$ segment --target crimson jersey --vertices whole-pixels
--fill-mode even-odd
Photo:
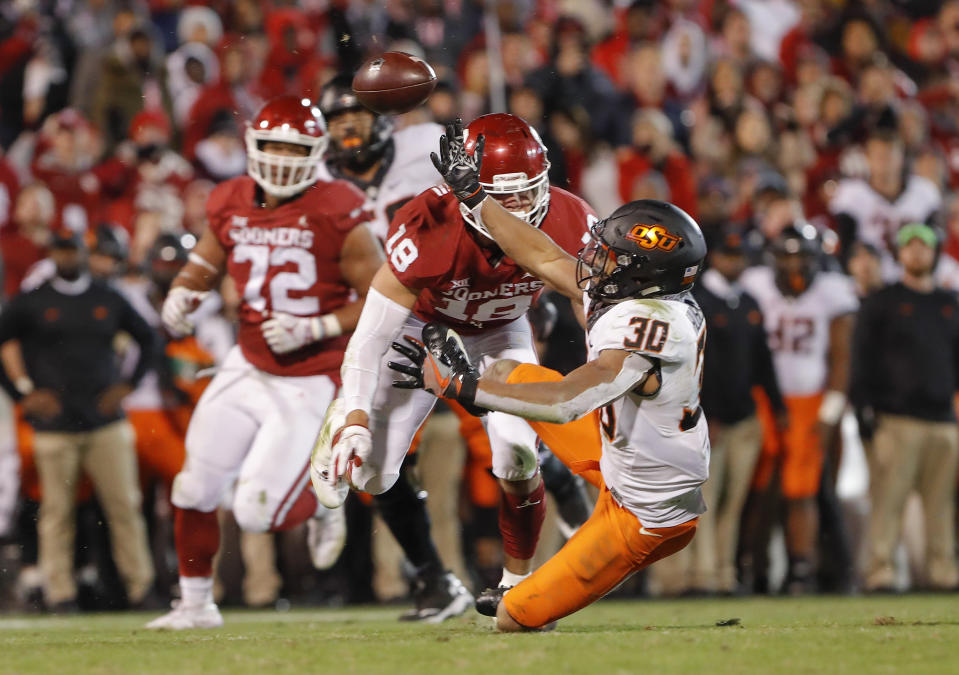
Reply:
[[[505,257],[491,260],[491,252],[477,244],[478,235],[463,220],[458,201],[445,186],[436,186],[420,194],[397,211],[391,223],[386,244],[388,263],[399,281],[409,288],[420,291],[412,312],[423,320],[441,322],[466,335],[476,334],[485,329],[504,325],[524,315],[545,284]],[[559,188],[551,187],[549,210],[540,227],[560,247],[575,256],[588,239],[589,228],[597,220],[594,212],[583,200]]]
[[[341,274],[339,262],[343,242],[352,228],[368,220],[369,214],[363,210],[364,197],[357,189],[345,181],[318,182],[296,198],[274,209],[257,206],[257,186],[251,178],[243,176],[220,183],[211,194],[207,203],[208,225],[227,253],[227,271],[234,281],[241,296],[238,343],[246,359],[257,368],[271,374],[285,376],[331,375],[338,373],[349,336],[345,335],[311,344],[287,354],[279,355],[272,352],[262,335],[260,325],[273,310],[300,316],[320,316],[343,306],[350,300],[351,288]]]

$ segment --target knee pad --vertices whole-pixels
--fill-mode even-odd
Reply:
[[[256,533],[269,531],[274,514],[279,505],[269,498],[267,490],[262,486],[246,485],[248,486],[238,486],[233,501],[233,515],[239,526],[243,531]]]
[[[174,479],[171,491],[171,501],[174,506],[183,509],[191,509],[204,512],[210,512],[217,508],[221,495],[216,487],[212,485],[212,481],[205,480],[202,473],[191,469],[188,464]]]
[[[498,478],[509,481],[515,481],[528,480],[536,474],[538,467],[538,456],[535,448],[522,443],[509,443],[505,451],[493,452],[493,474]]]

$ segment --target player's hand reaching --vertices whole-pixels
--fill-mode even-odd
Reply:
[[[454,123],[447,125],[445,135],[440,138],[440,154],[431,153],[432,162],[459,201],[466,205],[471,210],[480,205],[488,196],[478,181],[485,141],[484,135],[479,136],[472,157],[466,152],[462,120],[457,119]]]
[[[183,337],[191,333],[194,327],[192,321],[188,315],[195,311],[208,295],[210,291],[200,291],[192,290],[182,286],[176,286],[170,290],[164,301],[161,311],[161,320],[166,329],[175,337]]]
[[[362,466],[372,451],[372,436],[370,430],[365,426],[358,424],[348,424],[335,434],[332,443],[332,451],[327,480],[334,486],[340,478],[346,477],[351,466]]]
[[[475,406],[474,400],[480,374],[471,363],[461,339],[455,331],[432,321],[424,326],[421,341],[404,335],[406,345],[395,341],[392,346],[411,361],[412,365],[390,361],[388,365],[391,369],[412,379],[394,380],[393,386],[399,388],[422,388],[439,397],[456,399],[470,413],[477,416],[485,414],[487,410]]]
[[[261,331],[271,350],[277,354],[285,354],[322,339],[325,335],[320,317],[301,317],[286,313],[274,311],[261,325]]]

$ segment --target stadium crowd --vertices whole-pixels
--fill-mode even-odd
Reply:
[[[145,606],[167,601],[176,577],[169,493],[183,458],[186,423],[203,387],[232,344],[238,291],[225,283],[194,340],[171,340],[162,333],[158,311],[174,276],[206,226],[205,200],[216,183],[247,172],[244,126],[264,101],[285,93],[319,101],[324,84],[384,49],[419,54],[435,68],[440,83],[426,105],[397,119],[395,128],[507,110],[534,125],[550,153],[549,181],[585,199],[601,217],[631,199],[671,201],[698,220],[710,244],[710,270],[696,289],[710,329],[703,403],[713,440],[709,508],[691,547],[620,589],[620,593],[752,593],[956,588],[955,509],[959,445],[953,401],[957,386],[959,246],[959,0],[844,2],[840,0],[519,0],[483,3],[476,0],[17,0],[0,6],[0,250],[3,278],[0,355],[12,397],[0,405],[0,609]],[[38,477],[37,467],[50,459],[50,433],[76,430],[35,423],[58,414],[60,403],[26,387],[23,362],[39,359],[19,316],[4,315],[20,294],[50,278],[71,248],[88,248],[91,274],[111,281],[165,344],[165,355],[143,374],[138,349],[149,342],[130,321],[108,337],[120,371],[135,375],[135,391],[117,391],[136,436],[138,471],[107,478],[82,462],[87,477],[58,476],[78,505],[75,514],[58,494],[61,521],[46,539],[70,546],[63,518],[77,518],[74,568],[52,581],[37,564],[45,536],[36,523],[56,486]],[[272,607],[280,598],[329,603],[400,599],[408,593],[401,558],[362,494],[347,501],[348,543],[341,561],[329,572],[311,571],[302,529],[274,534],[243,534],[227,525],[218,565],[220,593],[229,602]],[[425,430],[420,475],[431,496],[437,541],[457,575],[480,588],[502,564],[495,519],[497,495],[485,459],[463,444],[454,417]],[[567,373],[584,359],[581,331],[563,301],[554,297],[537,319],[543,362]],[[138,481],[143,494],[142,511],[109,546],[120,516],[99,482]],[[102,424],[116,422],[115,400],[101,401]],[[95,373],[71,373],[81,390]],[[793,288],[774,298],[767,292],[781,283]]]

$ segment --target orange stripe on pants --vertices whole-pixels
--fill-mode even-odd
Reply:
[[[777,459],[781,457],[781,491],[784,498],[791,499],[813,498],[818,492],[823,463],[823,453],[818,432],[818,414],[822,399],[822,393],[808,396],[784,396],[788,419],[788,428],[782,432],[777,431],[776,420],[766,396],[757,396],[757,410],[763,429],[763,447],[753,480],[753,489],[765,490],[771,481]]]

